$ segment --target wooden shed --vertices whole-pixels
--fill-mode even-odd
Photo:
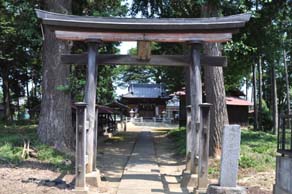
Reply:
[[[250,101],[240,98],[236,97],[226,97],[226,102],[228,115],[229,123],[232,124],[239,124],[242,126],[246,126],[250,123],[248,123],[248,119],[249,107],[253,105],[252,104]]]
[[[238,124],[242,126],[248,126],[249,122],[249,110],[250,108],[253,104],[249,101],[245,99],[237,97],[231,96],[227,96],[226,99],[227,112],[228,114],[229,124]],[[180,126],[184,126],[186,122],[186,107],[185,109],[186,103],[186,97],[185,88],[184,88],[180,91],[178,91],[173,94],[180,96]]]

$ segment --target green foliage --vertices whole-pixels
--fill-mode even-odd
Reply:
[[[25,159],[21,158],[22,151],[23,147],[23,140],[26,139],[30,140],[30,147],[34,148],[37,152],[37,160],[47,163],[51,165],[57,169],[58,168],[61,170],[72,170],[72,166],[64,165],[64,161],[67,159],[71,159],[70,157],[63,154],[59,152],[53,148],[46,145],[40,143],[37,137],[36,130],[36,125],[32,124],[19,124],[7,125],[0,123],[0,162],[4,162],[8,161],[10,163],[17,165],[21,164]]]
[[[71,89],[69,85],[60,85],[56,87],[56,90],[60,91],[67,92],[71,91]]]
[[[115,81],[119,86],[126,86],[130,83],[162,83],[166,85],[166,88],[170,94],[171,93],[181,89],[185,85],[184,72],[184,68],[179,67],[151,66],[140,66],[126,65],[122,65],[117,67],[115,71],[116,76]],[[166,43],[152,43],[151,46],[152,54],[158,55],[163,54],[183,54],[183,49],[182,45]],[[129,50],[129,54],[133,55],[137,55],[137,48]]]
[[[272,112],[268,107],[266,101],[264,100],[262,100],[262,119],[263,129],[265,129],[267,131],[271,131],[272,127],[273,127]]]
[[[117,16],[125,16],[127,13],[127,4],[122,4],[123,0],[114,0],[116,1],[108,0],[97,0],[99,1],[91,0],[81,1],[77,0],[73,0],[72,3],[73,14],[80,15],[87,15],[104,17]]]
[[[0,73],[2,80],[7,82],[9,87],[8,90],[3,90],[4,96],[9,96],[11,103],[16,103],[20,97],[26,96],[26,89],[29,82],[33,82],[36,87],[40,87],[40,73],[41,75],[40,66],[40,50],[42,41],[41,37],[41,33],[34,9],[38,6],[39,1],[35,0],[25,1],[8,1],[0,0],[0,43],[1,47],[0,52]]]
[[[84,15],[97,16],[108,17],[125,16],[127,13],[127,4],[122,4],[122,0],[114,1],[105,0],[95,1],[87,0],[89,1],[79,1],[73,0],[72,2],[73,14],[78,15]],[[106,104],[114,100],[114,91],[115,89],[113,85],[114,78],[116,77],[116,66],[98,66],[97,91],[97,103],[102,104]],[[69,83],[65,89],[71,91],[74,101],[83,101],[84,97],[84,90],[86,82],[86,68],[78,66],[73,66],[70,77],[68,79]],[[118,52],[117,46],[120,44],[114,43],[103,43],[99,48],[98,52],[102,54],[114,54]],[[81,53],[87,51],[87,45],[83,43],[77,43],[75,42],[72,50],[74,54],[75,53]]]
[[[271,68],[274,64],[276,68],[277,89],[279,106],[279,110],[285,110],[287,101],[286,97],[285,82],[284,78],[285,74],[283,66],[283,50],[286,50],[287,54],[286,61],[291,61],[292,32],[291,1],[287,0],[281,1],[254,1],[228,0],[224,1],[212,0],[188,1],[190,0],[174,1],[152,0],[133,0],[131,11],[131,15],[141,14],[145,17],[157,17],[166,18],[175,17],[179,18],[184,17],[200,17],[205,15],[209,15],[212,13],[205,13],[202,8],[210,5],[218,8],[219,15],[229,15],[247,12],[252,14],[251,20],[247,24],[239,33],[233,35],[233,41],[223,45],[223,55],[228,56],[228,67],[224,69],[224,76],[226,92],[234,91],[240,89],[245,84],[252,85],[252,66],[258,64],[259,58],[262,57],[263,77],[263,96],[270,110],[272,106],[271,77]],[[170,53],[166,50],[174,47],[171,46],[159,48],[162,53]],[[170,83],[179,83],[180,78],[171,81],[165,80],[167,85]],[[262,117],[269,118],[267,111],[263,111]],[[263,127],[268,130],[270,127],[270,121]],[[170,75],[172,73],[164,70],[160,73]],[[291,73],[288,72],[289,78],[291,82]],[[165,44],[159,44],[160,47]],[[174,52],[180,54],[182,52]]]
[[[182,127],[177,129],[172,130],[168,133],[169,137],[174,139],[177,151],[179,154],[184,155],[186,154],[186,128]]]

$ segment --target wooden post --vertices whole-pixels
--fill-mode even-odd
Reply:
[[[75,172],[76,176],[75,181],[75,189],[78,190],[87,190],[85,177],[86,171],[86,120],[86,106],[87,104],[83,102],[75,103],[75,104],[77,108],[76,113],[76,143],[75,164]]]
[[[182,187],[192,187],[197,188],[198,184],[198,156],[199,140],[200,118],[200,108],[199,106],[202,102],[202,87],[201,74],[200,53],[201,43],[202,42],[198,41],[191,42],[191,64],[189,65],[189,69],[187,79],[188,83],[186,84],[189,91],[186,95],[190,98],[188,99],[190,104],[189,108],[192,110],[188,113],[189,117],[187,123],[187,148],[186,167],[181,184]]]
[[[127,117],[125,114],[125,120],[123,115],[122,119],[123,117],[123,129],[125,133],[127,130]]]
[[[97,146],[98,130],[98,109],[96,106],[95,118],[94,133],[94,143],[93,158],[93,171],[94,171],[98,170],[96,168],[97,161],[96,163],[97,151]]]
[[[193,140],[191,141],[193,145],[191,147],[191,173],[196,174],[198,173],[198,150],[199,136],[198,132],[200,127],[200,110],[199,106],[202,102],[202,89],[201,72],[200,55],[200,51],[202,43],[199,41],[194,41],[192,42],[191,43],[191,62],[192,62],[189,67],[190,78],[190,92],[191,114],[192,126],[191,128],[193,136]]]
[[[151,54],[151,42],[149,41],[139,41],[137,42],[138,54],[138,58],[141,60],[150,60]]]
[[[97,69],[96,62],[97,48],[98,40],[87,40],[88,46],[88,61],[86,79],[85,100],[87,104],[87,120],[89,124],[89,127],[87,133],[87,146],[86,144],[87,149],[88,163],[86,168],[88,173],[92,172],[95,167],[93,167],[94,148],[95,149],[94,145],[94,141],[95,117],[96,95],[97,77]]]
[[[208,183],[208,169],[209,149],[209,145],[210,125],[210,109],[212,105],[208,103],[202,103],[204,104],[200,104],[200,110],[201,114],[200,123],[201,123],[199,133],[199,157],[198,176],[198,188],[199,190],[203,189],[207,189]]]
[[[190,172],[191,168],[190,157],[191,159],[191,150],[189,149],[191,146],[191,140],[192,142],[191,135],[191,106],[189,105],[190,106],[186,106],[186,134],[187,138],[186,147],[187,148],[186,153],[186,171]]]

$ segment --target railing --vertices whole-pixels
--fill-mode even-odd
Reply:
[[[292,115],[287,115],[281,114],[280,119],[280,124],[278,128],[277,147],[277,152],[281,154],[283,155],[281,156],[292,156]]]

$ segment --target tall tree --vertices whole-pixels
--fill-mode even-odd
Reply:
[[[0,52],[0,73],[2,80],[2,88],[4,95],[4,99],[6,118],[11,120],[12,114],[16,111],[18,111],[18,116],[20,111],[19,102],[19,98],[25,96],[24,87],[31,80],[30,73],[35,72],[37,66],[39,66],[39,57],[40,39],[41,39],[39,27],[37,25],[37,21],[34,9],[38,2],[37,0],[23,1],[8,1],[0,0],[0,45],[1,43]],[[39,74],[35,73],[35,80],[39,80]]]
[[[58,89],[58,86],[69,84],[67,79],[70,72],[70,67],[61,64],[60,61],[61,54],[70,52],[71,46],[69,42],[57,40],[53,32],[44,26],[43,58],[43,65],[42,70],[43,74],[42,91],[41,111],[39,120],[38,133],[40,140],[45,143],[55,146],[59,150],[64,151],[70,148],[74,145],[74,136],[72,124],[71,101],[71,96],[70,92]],[[71,13],[71,0],[45,0],[43,3],[43,8],[49,11],[66,14]]]
[[[277,85],[275,71],[275,66],[276,65],[272,64],[272,69],[271,73],[272,81],[272,97],[273,113],[273,133],[275,134],[277,133],[278,125],[279,124],[278,121],[278,104],[277,89]]]
[[[285,76],[286,88],[286,93],[287,97],[286,95],[287,101],[287,112],[289,115],[291,110],[290,105],[290,95],[289,91],[290,89],[289,81],[288,68],[286,60],[286,52],[284,47],[283,52],[283,60],[285,72]]]
[[[257,88],[256,73],[256,64],[253,64],[252,69],[253,67],[253,101],[254,105],[253,110],[254,108],[253,120],[253,124],[254,130],[257,130],[258,128],[258,115],[257,100]]]
[[[222,67],[212,67],[204,66],[204,81],[206,93],[206,101],[212,104],[211,112],[210,135],[210,149],[209,151],[210,155],[215,157],[220,156],[221,152],[222,130],[224,125],[228,123],[228,118],[226,105],[225,92],[223,71]],[[201,15],[203,17],[214,17],[219,15],[219,2],[213,1],[207,1],[203,6],[202,4]],[[221,56],[221,51],[220,44],[216,43],[204,43],[204,50],[205,54],[212,56]]]
[[[6,60],[6,62],[1,64],[1,71],[2,83],[3,81],[2,86],[4,101],[4,118],[6,121],[10,121],[12,120],[11,107],[11,97],[10,92],[9,69],[8,70],[9,64],[8,65]]]
[[[258,67],[258,76],[259,74],[258,79],[259,79],[258,84],[259,85],[258,88],[259,88],[258,91],[258,105],[259,103],[258,110],[258,124],[259,130],[262,130],[262,112],[263,114],[262,107],[263,96],[262,93],[263,95],[262,88],[262,80],[263,82],[262,74],[263,76],[262,71],[262,58],[263,57],[259,56]]]

